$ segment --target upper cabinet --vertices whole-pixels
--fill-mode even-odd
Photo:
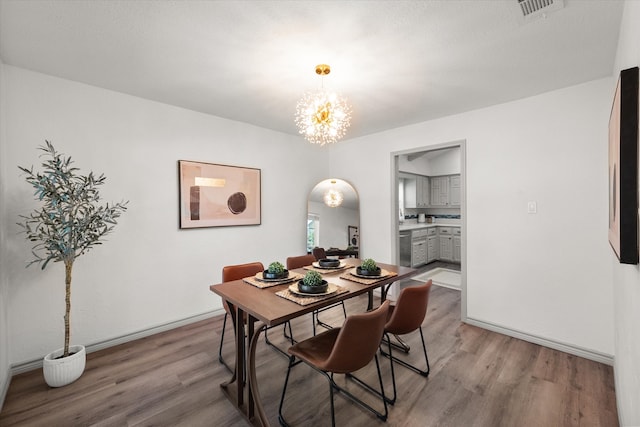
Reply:
[[[428,207],[430,204],[430,178],[426,176],[417,176],[416,181],[417,181],[416,198],[416,206],[419,208],[424,207]]]
[[[459,207],[461,198],[460,187],[460,174],[454,175],[430,177],[431,188],[430,207]]]
[[[424,208],[429,206],[429,195],[430,193],[429,178],[430,177],[406,173],[400,173],[399,176],[401,183],[400,189],[403,193],[404,203],[404,208]]]
[[[400,187],[403,197],[405,209],[437,207],[460,207],[461,194],[460,185],[460,175],[435,176],[431,177],[401,172],[399,178],[401,182]]]
[[[460,175],[453,175],[449,177],[449,201],[451,206],[458,207],[460,206],[461,194],[460,179]]]

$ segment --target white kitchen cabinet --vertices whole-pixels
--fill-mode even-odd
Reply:
[[[417,183],[416,198],[417,204],[416,202],[418,208],[423,207],[429,207],[430,203],[430,181],[429,177],[425,176],[417,176]]]
[[[427,241],[424,237],[420,239],[416,239],[412,240],[412,267],[417,267],[422,265],[427,262]]]
[[[453,243],[453,261],[456,262],[461,262],[461,232],[460,228],[456,228],[455,230],[454,228]]]
[[[450,176],[438,176],[430,177],[430,188],[431,192],[430,197],[430,207],[459,207],[461,198],[460,175],[452,175]]]
[[[427,263],[435,261],[439,258],[439,240],[437,234],[427,237]]]
[[[449,202],[451,206],[459,207],[461,203],[460,201],[461,199],[460,175],[453,175],[449,177]]]
[[[445,261],[453,261],[453,233],[451,227],[439,227],[439,259]]]
[[[445,176],[439,176],[437,177],[431,177],[430,182],[430,188],[431,192],[430,197],[430,204],[432,207],[447,206],[448,202],[448,196],[449,186],[448,182],[449,178]]]
[[[430,202],[429,198],[430,192],[430,185],[429,178],[430,177],[406,173],[400,173],[399,178],[403,180],[404,198],[404,208],[424,208],[428,207]]]

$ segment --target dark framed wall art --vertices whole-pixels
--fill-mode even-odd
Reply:
[[[180,160],[178,161],[179,181],[180,229],[192,228],[249,225],[259,225],[261,221],[261,169]]]
[[[627,264],[638,264],[639,259],[638,242],[638,127],[639,123],[638,112],[638,93],[639,79],[638,66],[620,72],[612,106],[609,125],[609,242],[620,262]]]
[[[348,246],[356,248],[360,247],[359,246],[359,236],[358,227],[356,226],[348,226],[348,240],[349,238]]]

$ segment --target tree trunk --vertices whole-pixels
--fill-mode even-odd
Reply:
[[[71,294],[71,283],[72,275],[73,259],[70,260],[65,260],[65,276],[66,294],[65,298],[66,306],[64,319],[65,329],[64,354],[63,352],[63,357],[69,357],[70,327],[70,314],[71,304],[70,300]]]

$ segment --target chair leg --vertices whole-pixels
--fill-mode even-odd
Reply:
[[[284,356],[288,358],[290,356],[286,352],[271,342],[268,338],[268,330],[271,328],[266,328],[264,334],[265,339],[265,343],[270,346]],[[296,343],[293,337],[292,330],[290,322],[284,322],[284,331],[283,333],[286,338],[290,340],[292,346]],[[286,334],[287,324],[289,328],[289,335]]]
[[[330,380],[335,388],[337,390],[342,393],[353,402],[373,413],[381,420],[386,421],[388,414],[387,398],[385,397],[379,361],[376,354],[374,357],[376,364],[377,372],[379,380],[380,392],[354,375],[347,372],[346,377],[355,381],[359,385],[363,387],[364,389],[381,398],[384,406],[384,413],[378,411],[355,396],[345,389],[338,386],[331,378]]]
[[[382,345],[380,348],[380,354],[390,359],[393,384],[393,397],[389,403],[394,403],[396,399],[396,387],[394,369],[394,362],[398,363],[415,372],[425,377],[429,375],[430,371],[430,366],[427,354],[422,328],[418,328],[421,338],[423,351],[425,359],[426,365],[426,370],[422,370],[416,366],[412,365],[407,362],[396,357],[392,355],[392,344],[388,333],[385,333],[384,339],[387,341],[388,347],[388,353],[383,350]]]
[[[314,337],[316,334],[316,324],[320,326],[322,326],[327,329],[331,329],[334,328],[330,325],[324,322],[319,319],[319,314],[320,310],[317,310],[313,312],[312,311],[313,333]],[[345,306],[344,301],[340,301],[341,304],[345,320],[347,317],[346,310]]]
[[[392,344],[390,338],[386,332],[385,334],[385,338],[387,339],[389,354],[389,359],[392,379],[393,391],[393,396],[390,400],[389,398],[388,401],[391,405],[395,404],[395,402],[397,397],[396,384],[394,367],[392,351]]]
[[[335,427],[335,417],[334,398],[334,389],[333,385],[334,383],[332,375],[329,381],[330,402],[331,414],[332,427]]]
[[[282,413],[283,404],[287,387],[288,382],[291,369],[294,364],[295,357],[290,355],[289,362],[287,372],[280,402],[278,416],[279,421],[282,426],[289,426],[284,417]]]

